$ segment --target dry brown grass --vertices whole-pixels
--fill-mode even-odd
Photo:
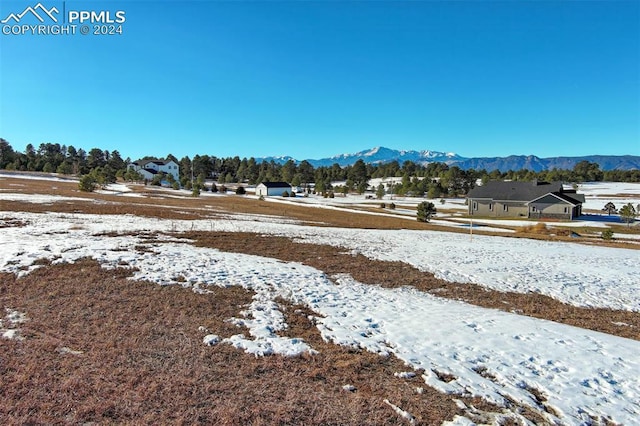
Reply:
[[[296,220],[303,224],[314,226],[328,226],[370,229],[397,229],[430,230],[463,233],[469,232],[462,228],[442,226],[410,220],[402,217],[392,217],[326,209],[290,203],[277,203],[266,201],[261,201],[251,197],[232,195],[193,198],[186,196],[176,197],[181,193],[149,186],[133,185],[134,192],[144,195],[144,198],[82,192],[78,190],[77,182],[61,182],[23,179],[12,177],[0,176],[0,190],[29,194],[48,194],[85,199],[42,204],[23,202],[3,202],[1,210],[9,211],[78,213],[93,214],[128,214],[165,219],[187,220],[194,219],[214,219],[222,214],[245,213],[287,218]],[[554,229],[553,233],[542,234],[536,233],[523,233],[507,234],[476,229],[473,234],[518,238],[548,240],[640,250],[640,244],[618,240],[606,241],[599,238],[570,238],[566,231]],[[620,227],[616,232],[622,232]]]
[[[417,288],[440,296],[463,300],[481,306],[507,310],[640,340],[640,323],[637,313],[599,309],[577,308],[538,294],[503,293],[468,284],[455,284],[442,281],[400,262],[378,262],[369,260],[361,256],[343,255],[335,248],[293,243],[286,238],[262,237],[250,234],[203,234],[196,235],[202,243],[226,250],[277,257],[283,260],[301,261],[329,273],[348,272],[361,282],[378,283],[386,286],[411,285]],[[155,189],[142,186],[134,187],[139,191],[149,191],[151,198],[126,198],[112,195],[88,194],[78,191],[76,182],[58,182],[5,178],[0,180],[0,189],[19,190],[87,198],[87,202],[55,203],[51,205],[24,203],[4,203],[3,210],[44,212],[48,211],[81,212],[96,214],[130,214],[159,217],[169,219],[190,219],[211,218],[222,212],[256,213],[270,215],[281,215],[300,220],[318,222],[334,226],[348,226],[395,229],[399,227],[416,227],[425,229],[431,226],[403,219],[390,218],[261,201],[233,195],[194,199],[157,198],[164,194]],[[550,230],[544,223],[530,228],[533,233],[516,234],[516,237],[577,241],[568,237],[546,235]],[[607,246],[640,248],[630,243],[609,242]],[[8,220],[10,226],[22,226],[20,222]],[[618,326],[615,322],[629,324],[629,326]]]
[[[352,255],[338,248],[328,246],[294,242],[290,238],[267,236],[249,233],[216,233],[203,232],[185,234],[189,238],[194,239],[198,245],[216,248],[221,250],[273,257],[286,261],[294,261],[303,263],[323,271],[328,274],[347,273],[358,281],[393,288],[408,285],[437,296],[460,300],[483,307],[502,310],[563,323],[632,339],[640,340],[640,313],[607,309],[584,308],[572,306],[543,295],[535,293],[524,294],[491,290],[475,284],[463,284],[451,283],[437,278],[432,274],[420,271],[406,263],[371,260],[361,255]],[[615,322],[629,324],[626,326],[615,325]]]
[[[130,214],[168,219],[190,219],[213,218],[221,214],[236,213],[257,214],[284,217],[297,220],[304,224],[346,227],[393,229],[435,229],[439,227],[399,218],[378,216],[316,208],[288,203],[275,203],[244,196],[231,195],[172,198],[172,191],[158,191],[155,187],[134,186],[137,192],[147,196],[144,198],[80,192],[74,182],[57,182],[11,178],[0,178],[0,190],[29,194],[50,194],[68,197],[82,198],[87,201],[63,201],[47,204],[38,204],[23,202],[9,202],[1,208],[8,211],[54,212],[97,214]],[[19,182],[20,186],[12,186]]]
[[[303,307],[284,305],[290,335],[304,338],[320,351],[320,355],[291,358],[276,356],[255,359],[223,343],[211,348],[203,345],[200,325],[225,338],[244,331],[223,320],[239,314],[252,295],[239,288],[215,289],[213,294],[201,296],[177,286],[164,287],[126,280],[126,271],[105,271],[92,261],[82,261],[74,265],[46,266],[22,279],[0,273],[0,308],[9,307],[25,312],[30,320],[21,326],[24,341],[0,340],[0,418],[6,424],[82,423],[86,422],[152,424],[168,423],[207,424],[403,424],[383,398],[413,414],[421,424],[438,424],[460,412],[450,397],[425,387],[424,394],[416,394],[415,387],[424,385],[420,379],[397,379],[391,373],[407,369],[396,359],[324,343]],[[294,243],[288,239],[247,234],[222,234],[202,233],[189,235],[205,246],[302,262],[331,274],[345,271],[361,282],[393,287],[408,285],[442,296],[638,339],[638,314],[617,311],[574,308],[537,294],[526,295],[489,291],[477,286],[447,283],[400,262],[381,262],[343,253],[332,247]],[[95,214],[132,214],[173,219],[209,218],[228,211],[292,217],[302,222],[350,227],[398,229],[436,229],[413,221],[266,202],[235,196],[172,199],[140,186],[139,191],[149,190],[148,199],[79,193],[76,183],[21,180],[22,187],[10,185],[16,179],[0,179],[0,189],[79,197],[87,200],[44,205],[27,203],[3,203],[2,210],[80,212]],[[499,411],[480,400],[464,400],[478,408]],[[341,390],[343,384],[353,384],[358,390],[352,393]],[[535,413],[524,411],[535,424],[542,421]],[[634,327],[613,326],[612,322],[624,322]],[[20,221],[8,221],[9,226],[24,226]],[[65,353],[64,347],[82,354]]]
[[[522,226],[515,229],[517,233],[525,234],[548,235],[570,236],[571,231],[567,229],[561,229],[549,228],[546,224],[542,222],[537,223],[532,225]]]
[[[0,275],[0,306],[11,307],[27,314],[29,321],[21,325],[23,341],[0,340],[0,416],[5,424],[72,424],[83,423],[263,425],[281,424],[336,425],[380,425],[405,423],[382,401],[386,399],[415,415],[419,424],[438,424],[460,413],[452,397],[427,388],[421,395],[414,390],[422,384],[420,379],[397,379],[392,373],[406,369],[399,360],[324,343],[302,307],[284,306],[290,335],[304,338],[320,351],[319,355],[288,358],[277,356],[255,358],[225,344],[208,347],[202,344],[203,333],[197,330],[200,325],[225,338],[243,331],[223,320],[237,314],[250,300],[251,294],[240,288],[214,288],[214,294],[200,295],[178,286],[162,286],[126,280],[126,270],[104,271],[95,261],[84,260],[76,264],[44,267],[21,279],[7,274]],[[480,400],[462,398],[467,404],[493,411],[500,410]],[[358,389],[347,393],[341,387],[350,383]],[[532,421],[541,420],[532,414]]]

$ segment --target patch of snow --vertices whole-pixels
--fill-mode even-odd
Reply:
[[[77,350],[75,350],[71,349],[67,347],[62,347],[58,349],[58,351],[59,353],[64,355],[65,354],[76,355],[81,355],[85,352]]]
[[[640,183],[624,182],[586,182],[578,185],[577,191],[588,197],[593,196],[597,196],[619,194],[623,194],[638,195],[640,198]]]
[[[203,343],[208,346],[213,346],[220,342],[220,338],[218,335],[212,334],[207,334],[203,339]]]
[[[384,402],[388,405],[401,417],[408,421],[411,425],[415,424],[415,417],[406,411],[401,409],[401,408],[391,403],[388,399],[384,399],[383,402]]]
[[[34,239],[44,246],[42,239],[53,233],[70,233],[57,250],[69,250],[77,245],[75,241],[83,233],[94,234],[114,232],[179,232],[184,231],[251,232],[289,237],[304,242],[340,247],[376,260],[397,261],[408,263],[421,270],[434,273],[438,277],[452,282],[473,283],[501,291],[512,291],[521,293],[538,292],[572,305],[640,311],[640,267],[636,261],[637,250],[589,246],[568,242],[558,242],[475,235],[430,231],[342,229],[279,223],[277,218],[264,218],[265,222],[256,222],[251,215],[242,216],[248,220],[165,220],[128,215],[38,214],[11,212],[11,217],[29,225],[3,229],[3,248],[0,252],[0,269],[9,262],[15,262],[9,266],[17,270],[21,267],[32,268],[33,259],[26,255],[14,256]],[[55,251],[41,248],[38,255],[51,259]]]
[[[35,194],[9,193],[0,193],[0,201],[14,201],[31,203],[36,204],[52,204],[50,203],[73,201],[92,202],[93,200],[86,198],[62,196],[55,195]]]
[[[407,378],[412,378],[416,376],[416,373],[411,371],[407,372],[398,372],[394,373],[394,376],[400,378],[409,379]]]
[[[6,316],[2,319],[0,319],[0,335],[2,338],[9,339],[21,340],[25,339],[21,336],[21,332],[17,325],[25,323],[28,319],[26,314],[10,308],[5,308]]]
[[[2,332],[2,337],[8,339],[21,339],[19,332],[20,331],[16,329],[12,329],[2,330],[0,328],[0,332]]]
[[[76,182],[79,180],[72,176],[61,176],[54,174],[48,174],[26,173],[15,172],[3,170],[0,173],[0,178],[10,178],[30,180],[52,181],[57,182]]]

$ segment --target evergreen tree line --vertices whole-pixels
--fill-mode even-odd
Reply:
[[[418,164],[406,160],[402,165],[395,161],[383,164],[366,164],[362,159],[349,166],[313,167],[307,160],[297,163],[291,160],[283,164],[272,161],[257,162],[254,158],[244,158],[234,157],[222,158],[206,155],[196,155],[192,158],[184,157],[179,160],[170,153],[166,158],[174,161],[180,165],[180,186],[189,188],[196,182],[191,182],[192,178],[200,182],[213,179],[219,183],[244,183],[252,185],[262,182],[285,181],[299,187],[314,185],[315,191],[321,193],[332,191],[347,193],[351,191],[364,192],[370,178],[401,178],[399,182],[381,189],[386,193],[434,198],[464,195],[473,187],[478,179],[484,182],[491,180],[548,181],[578,182],[595,181],[640,182],[640,170],[620,170],[602,171],[597,163],[582,161],[571,170],[556,169],[537,172],[529,170],[507,171],[465,170],[442,163]],[[7,141],[0,137],[0,169],[67,174],[81,176],[90,175],[100,183],[115,182],[117,178],[131,181],[140,179],[139,174],[126,171],[130,158],[123,159],[118,151],[110,151],[93,148],[89,152],[60,144],[42,143],[37,149],[31,144],[27,145],[24,153],[15,151]],[[333,182],[344,182],[334,189]]]

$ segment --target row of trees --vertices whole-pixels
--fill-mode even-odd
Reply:
[[[571,170],[551,170],[536,172],[530,170],[508,171],[465,170],[442,163],[418,164],[406,160],[402,165],[395,161],[383,164],[367,164],[361,160],[352,165],[342,167],[337,164],[327,167],[315,167],[307,161],[297,163],[291,160],[281,165],[273,161],[258,162],[253,158],[241,158],[237,157],[222,158],[206,155],[196,155],[192,158],[186,157],[179,159],[170,154],[166,158],[174,161],[180,165],[180,179],[174,186],[190,188],[212,179],[220,183],[246,183],[252,185],[262,182],[275,181],[286,181],[295,186],[314,185],[317,192],[340,191],[346,193],[351,191],[364,192],[370,178],[401,178],[395,185],[372,188],[377,192],[416,196],[426,195],[430,198],[464,195],[473,187],[479,178],[483,181],[507,179],[525,181],[533,180],[575,182],[608,180],[613,181],[640,182],[640,170],[620,171],[602,171],[598,164],[585,161],[579,163]],[[47,172],[80,175],[92,175],[96,182],[112,182],[119,178],[127,180],[139,180],[139,175],[126,170],[129,158],[123,159],[118,151],[110,151],[93,148],[89,152],[70,146],[42,142],[37,149],[31,144],[27,145],[24,153],[15,151],[7,141],[0,138],[0,169]],[[337,188],[333,187],[334,182],[344,182]]]

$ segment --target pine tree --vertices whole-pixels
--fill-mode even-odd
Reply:
[[[635,219],[636,215],[636,211],[632,204],[630,203],[629,203],[625,205],[620,209],[620,216],[623,221],[627,223],[628,227],[630,227],[630,225]]]
[[[436,212],[436,208],[434,204],[430,202],[424,201],[417,206],[417,220],[421,222],[429,222],[432,217]]]
[[[609,202],[604,206],[603,211],[606,211],[608,214],[609,215],[615,214],[617,211],[615,204],[611,202]]]

